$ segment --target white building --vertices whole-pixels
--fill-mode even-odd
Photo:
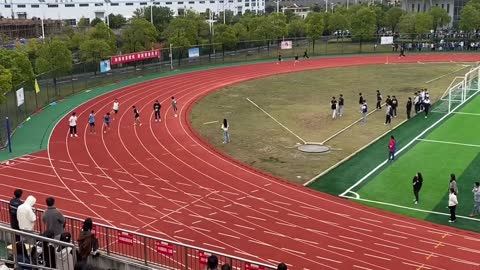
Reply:
[[[194,10],[198,12],[205,12],[209,10],[217,14],[225,10],[230,10],[236,13],[242,14],[249,10],[258,13],[263,13],[265,9],[265,0],[152,0],[123,0],[119,1],[113,0],[0,0],[0,16],[7,18],[16,18],[29,19],[33,18],[56,19],[64,20],[71,25],[76,25],[82,16],[91,21],[96,18],[104,19],[107,14],[120,14],[130,19],[136,9],[153,5],[169,7],[173,12],[175,16],[182,14],[186,10]]]
[[[402,7],[405,11],[414,13],[421,12],[428,12],[433,6],[439,7],[446,10],[449,15],[452,19],[449,27],[459,22],[461,10],[469,0],[402,0],[401,5],[402,3]]]

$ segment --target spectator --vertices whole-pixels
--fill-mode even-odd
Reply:
[[[42,247],[41,252],[38,257],[38,263],[50,268],[56,268],[56,259],[55,248],[53,244],[45,241],[43,241],[41,247]],[[48,230],[44,232],[43,236],[47,238],[54,239],[54,233],[52,230]],[[37,250],[38,252],[38,247]]]
[[[26,247],[24,242],[22,241],[18,241],[15,246],[16,248],[17,260],[19,264],[19,268],[17,269],[26,270],[31,270],[32,268],[28,266],[26,266],[31,264],[31,261]],[[20,265],[22,264],[26,264],[28,265]]]
[[[367,103],[365,99],[361,108],[362,116],[362,122],[365,123],[367,119],[368,109]]]
[[[217,270],[218,268],[218,258],[214,255],[212,255],[208,257],[207,262],[207,270]]]
[[[23,203],[21,199],[23,192],[21,189],[16,189],[14,192],[14,197],[10,200],[9,207],[10,218],[11,228],[16,230],[20,230],[19,225],[17,217],[17,210],[19,206]],[[20,236],[16,235],[16,241],[20,241]]]
[[[480,215],[480,182],[475,182],[474,189],[473,187],[472,191],[474,195],[474,206],[472,212],[470,216],[473,217],[477,215]]]
[[[287,270],[288,269],[285,263],[280,263],[277,268],[277,270]]]
[[[98,240],[95,236],[91,231],[93,228],[93,222],[91,218],[87,218],[84,222],[78,241],[79,251],[80,260],[85,262],[88,258],[88,257],[92,252],[93,250],[94,256],[98,256],[99,255],[98,250]]]
[[[74,252],[73,248],[64,246],[58,246],[55,253],[56,259],[56,265],[58,269],[65,270],[69,270],[74,269],[73,252]],[[63,232],[60,237],[60,241],[67,243],[71,243],[71,234],[68,232]]]
[[[228,264],[223,264],[221,268],[221,270],[232,270],[231,266]]]
[[[450,217],[449,222],[452,223],[456,221],[456,207],[458,204],[458,202],[456,194],[454,188],[451,188],[450,191],[449,198],[448,207],[450,210]]]
[[[407,119],[410,119],[411,117],[412,104],[412,100],[411,97],[408,97],[408,100],[406,104]]]
[[[36,216],[33,207],[36,202],[36,198],[30,195],[31,196],[28,196],[25,202],[18,207],[17,212],[17,217],[19,225],[20,230],[27,232],[32,232],[34,228],[35,220],[36,222]]]
[[[452,173],[450,176],[449,191],[452,189],[454,190],[456,196],[458,193],[458,188],[455,174]]]
[[[60,239],[60,235],[64,232],[65,220],[65,219],[62,213],[56,209],[55,204],[55,199],[52,197],[48,197],[46,200],[47,209],[46,209],[42,218],[42,221],[45,223],[47,232],[48,230],[53,231],[55,239],[59,240]]]

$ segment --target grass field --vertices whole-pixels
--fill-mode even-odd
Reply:
[[[193,109],[191,119],[195,129],[211,143],[232,157],[263,170],[298,183],[303,183],[330,167],[386,132],[406,118],[404,106],[407,98],[418,88],[428,87],[433,100],[438,99],[455,76],[464,74],[469,68],[461,70],[462,65],[453,64],[405,64],[325,69],[270,77],[232,86],[212,94],[199,101]],[[384,111],[372,113],[365,125],[357,124],[326,143],[335,150],[325,154],[307,154],[299,152],[295,147],[300,141],[251,104],[245,98],[249,98],[306,141],[321,142],[358,119],[360,115],[358,111],[358,92],[363,92],[371,111],[374,106],[375,89],[381,89],[383,95],[396,95],[400,102],[398,118],[394,119],[392,126],[384,126]],[[337,96],[341,93],[346,97],[345,117],[331,121],[329,101],[333,95]],[[232,143],[223,146],[220,122],[224,118],[230,120]],[[414,128],[419,128],[429,123],[430,119],[423,121],[415,118],[407,122],[417,123]],[[443,75],[447,75],[427,84],[426,82]],[[344,191],[347,184],[337,189]],[[212,121],[220,121],[211,124],[204,124]]]

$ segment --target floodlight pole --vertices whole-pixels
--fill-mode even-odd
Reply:
[[[170,67],[172,71],[173,69],[173,54],[172,47],[173,49],[173,44],[170,44],[170,55],[169,53],[170,59]]]

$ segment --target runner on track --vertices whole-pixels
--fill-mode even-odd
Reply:
[[[89,120],[87,121],[89,121],[90,133],[92,133],[96,134],[95,125],[95,114],[93,110],[92,110],[89,116]]]
[[[115,99],[113,103],[113,109],[112,109],[116,116],[118,114],[119,108],[119,104],[118,99]],[[115,120],[115,117],[113,117],[113,120]]]
[[[108,111],[104,117],[104,132],[105,134],[110,127],[110,114]]]
[[[72,136],[78,137],[77,132],[77,127],[76,129],[77,124],[77,120],[76,111],[75,113],[74,111],[69,119],[70,137],[74,137]]]
[[[161,123],[161,115],[160,113],[161,109],[161,105],[157,99],[153,106],[155,117],[155,122],[156,122],[160,121]]]
[[[176,98],[175,100],[174,96],[171,97],[172,101],[171,102],[174,113],[175,113],[174,116],[177,117],[177,110],[178,110]]]
[[[142,124],[140,121],[140,115],[138,109],[137,110],[136,106],[132,106],[134,115],[134,125],[136,125],[138,123],[140,127]]]

